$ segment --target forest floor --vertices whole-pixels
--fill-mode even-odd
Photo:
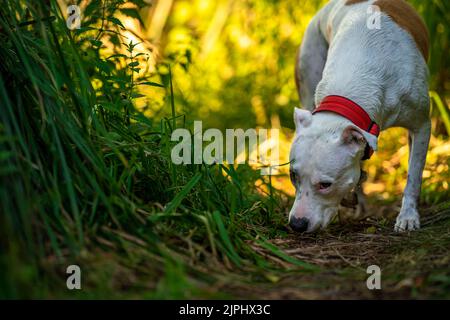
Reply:
[[[76,292],[65,290],[65,275],[60,270],[66,270],[48,260],[47,270],[59,279],[50,283],[60,283],[59,289],[51,290],[48,298],[125,299],[297,299],[450,299],[450,201],[422,210],[421,229],[413,232],[395,233],[393,227],[397,205],[369,205],[369,212],[377,213],[362,221],[337,221],[324,230],[315,234],[301,235],[288,231],[285,237],[272,239],[268,241],[282,250],[270,250],[261,246],[257,239],[249,245],[259,253],[263,264],[272,262],[265,267],[248,265],[238,268],[209,260],[199,265],[185,260],[185,266],[165,265],[164,261],[149,255],[135,240],[129,239],[127,255],[117,252],[97,250],[86,252],[80,263],[83,267],[83,290]],[[367,268],[375,264],[381,268],[381,290],[369,290],[366,283],[368,277]],[[155,265],[161,265],[160,273],[155,273]]]
[[[364,221],[355,222],[335,223],[327,230],[314,235],[304,235],[290,234],[287,238],[271,240],[272,242],[282,248],[286,254],[317,266],[318,270],[306,273],[291,271],[287,263],[266,251],[266,258],[273,260],[286,270],[267,277],[272,283],[248,283],[228,288],[234,297],[247,298],[279,299],[403,299],[450,298],[450,202],[421,210],[422,230],[400,234],[393,231],[395,215],[392,205],[381,207],[372,205],[369,210],[378,213]],[[368,277],[367,266],[376,265],[381,268],[381,290],[368,290],[366,283]],[[265,250],[255,246],[255,250]]]

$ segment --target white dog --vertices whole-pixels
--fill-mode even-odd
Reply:
[[[326,227],[336,213],[342,200],[357,187],[361,173],[361,161],[368,158],[377,147],[378,131],[393,127],[403,127],[409,130],[409,171],[401,209],[395,225],[395,231],[420,229],[418,206],[422,177],[430,135],[429,102],[427,78],[428,35],[425,25],[411,6],[402,0],[332,0],[314,17],[307,29],[297,57],[296,70],[296,81],[303,106],[306,110],[295,109],[294,114],[296,133],[290,153],[291,167],[291,179],[296,188],[296,198],[289,215],[289,223],[294,230],[311,232],[321,227]]]

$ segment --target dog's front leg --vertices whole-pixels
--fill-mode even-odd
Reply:
[[[420,222],[418,210],[418,203],[420,195],[423,169],[425,165],[431,129],[430,121],[428,119],[417,131],[410,130],[410,152],[409,157],[407,183],[403,197],[401,210],[397,218],[395,226],[395,231],[402,231],[420,229]]]

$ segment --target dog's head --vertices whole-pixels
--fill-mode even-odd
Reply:
[[[343,126],[333,124],[327,125],[323,118],[319,120],[308,111],[295,108],[294,115],[294,120],[296,127],[296,132],[290,155],[290,174],[291,180],[296,189],[295,201],[289,215],[289,223],[293,230],[310,232],[327,226],[331,220],[337,213],[339,205],[345,196],[355,188],[359,181],[361,172],[360,163],[366,144],[369,143],[372,148],[376,149],[377,138],[350,124]]]

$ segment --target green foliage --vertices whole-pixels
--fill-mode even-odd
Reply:
[[[170,134],[177,124],[174,104],[171,118],[159,121],[145,117],[135,106],[135,99],[139,97],[138,85],[159,87],[163,86],[147,79],[139,70],[141,54],[135,53],[136,43],[122,40],[122,23],[114,15],[116,11],[125,12],[120,6],[124,1],[107,1],[108,5],[93,0],[86,10],[84,28],[72,33],[67,27],[62,14],[54,3],[49,8],[44,1],[16,1],[3,2],[0,23],[1,58],[0,97],[1,111],[0,150],[1,247],[0,260],[2,268],[0,297],[40,297],[46,294],[42,291],[50,276],[42,272],[49,258],[62,264],[82,260],[87,250],[109,250],[109,245],[124,251],[127,256],[152,257],[162,262],[148,267],[153,274],[176,273],[175,282],[184,275],[179,266],[187,250],[194,245],[194,260],[213,259],[217,261],[231,260],[237,264],[249,265],[255,256],[244,241],[252,239],[257,232],[251,225],[268,222],[253,218],[268,210],[265,199],[255,192],[251,181],[236,181],[237,174],[231,179],[220,166],[174,166],[170,160]],[[101,53],[106,33],[115,46],[113,54],[104,59]],[[260,201],[260,207],[244,214],[256,201]],[[144,248],[144,253],[136,255],[136,245]],[[257,173],[248,168],[240,168],[240,172]],[[22,265],[34,266],[22,274]],[[237,247],[244,252],[238,260]],[[92,87],[97,80],[101,82],[101,87]],[[243,221],[250,227],[241,229]],[[171,89],[171,74],[167,91]],[[44,21],[43,16],[55,17]],[[54,278],[49,285],[55,287]],[[174,266],[166,270],[165,265]],[[128,7],[126,14],[132,14]]]
[[[282,126],[292,128],[292,108],[299,104],[294,79],[294,65],[296,53],[304,32],[312,15],[327,1],[210,1],[205,9],[197,9],[201,6],[190,6],[188,1],[174,1],[173,13],[169,18],[165,30],[162,49],[166,56],[176,61],[188,61],[188,72],[183,68],[175,68],[174,73],[179,90],[176,94],[177,101],[189,115],[196,119],[203,119],[206,126],[217,128],[251,128],[257,126],[267,127],[280,120]]]
[[[448,56],[450,49],[450,2],[443,0],[433,0],[429,1],[411,0],[410,3],[419,11],[425,22],[428,28],[430,37],[430,55],[429,64],[431,79],[431,88],[439,92],[439,94],[448,93],[450,86],[449,80],[450,66],[450,62]]]

